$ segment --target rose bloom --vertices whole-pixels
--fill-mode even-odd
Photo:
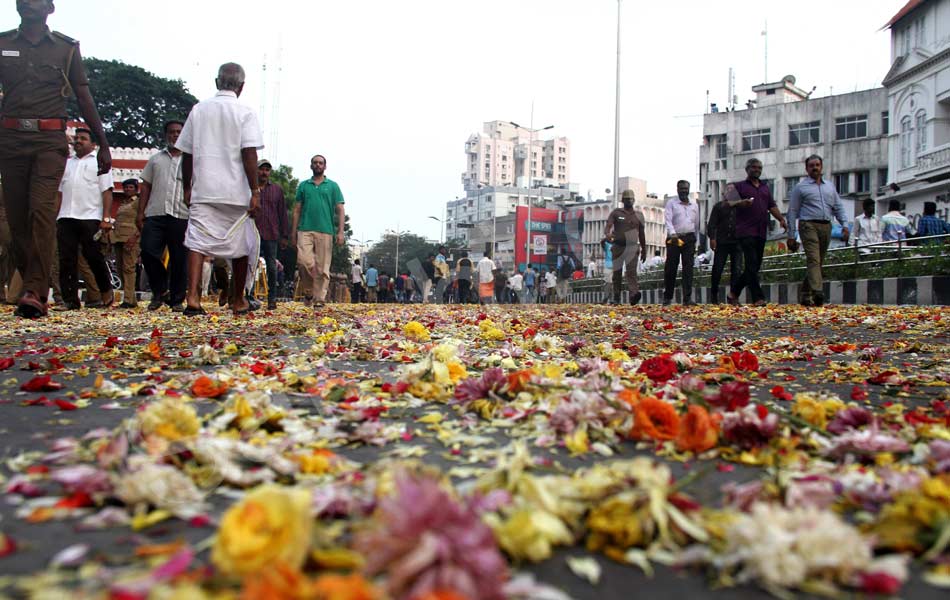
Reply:
[[[655,383],[664,383],[676,376],[678,369],[676,362],[667,354],[661,355],[649,358],[643,361],[637,371],[639,373],[644,373]]]
[[[640,398],[632,407],[634,415],[634,424],[629,435],[635,439],[671,440],[677,437],[680,429],[679,416],[672,405],[664,401],[651,396]]]
[[[691,451],[697,453],[704,452],[714,447],[718,441],[719,433],[718,418],[711,417],[706,409],[698,405],[690,405],[686,415],[681,418],[676,443],[677,448],[682,451]]]
[[[718,395],[707,394],[706,399],[710,404],[728,411],[734,411],[748,405],[751,397],[749,384],[745,382],[734,381],[725,383],[720,386]]]
[[[223,573],[243,576],[281,564],[297,570],[303,563],[310,543],[313,520],[310,515],[311,493],[301,490],[269,484],[254,489],[224,514],[212,552],[212,561]]]

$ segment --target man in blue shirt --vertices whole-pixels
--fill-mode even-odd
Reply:
[[[805,306],[821,306],[824,302],[822,267],[831,236],[831,220],[836,218],[842,226],[842,239],[847,244],[850,234],[846,222],[847,217],[841,199],[832,183],[822,178],[823,162],[819,155],[810,155],[805,162],[807,177],[801,180],[792,191],[789,202],[788,219],[788,237],[787,244],[790,252],[797,252],[796,232],[800,236],[806,259],[806,277],[799,291],[799,302]]]
[[[536,282],[536,274],[531,265],[528,264],[524,273],[525,301],[527,303],[535,303],[535,298],[534,294]]]
[[[367,289],[368,292],[367,297],[367,301],[371,303],[377,302],[378,298],[377,294],[378,290],[378,283],[379,273],[374,264],[371,263],[365,274]]]
[[[937,206],[935,202],[928,201],[924,203],[923,215],[918,222],[917,231],[917,237],[923,237],[934,236],[950,234],[950,224],[936,216]],[[937,243],[939,240],[929,240],[925,243]],[[941,241],[947,242],[946,239]]]

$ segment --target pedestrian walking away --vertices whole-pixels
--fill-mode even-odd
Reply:
[[[72,310],[81,308],[78,290],[78,269],[76,249],[78,247],[94,275],[103,307],[111,307],[114,297],[110,274],[98,242],[111,231],[115,220],[111,216],[112,194],[113,183],[111,171],[98,176],[98,163],[92,153],[95,147],[91,139],[92,133],[89,129],[77,128],[74,142],[75,156],[68,159],[57,195],[57,243],[59,250],[59,282],[65,308]]]
[[[312,297],[315,307],[322,307],[326,299],[329,281],[333,244],[343,245],[345,241],[344,230],[345,217],[343,196],[336,182],[326,177],[327,159],[322,155],[317,154],[311,158],[310,166],[313,176],[299,185],[297,189],[291,229],[291,241],[297,248],[299,265],[307,272],[312,283]]]
[[[177,120],[170,120],[164,124],[165,147],[149,159],[142,173],[141,194],[136,225],[140,233],[141,258],[151,292],[151,299],[147,307],[151,312],[167,305],[174,311],[183,312],[187,283],[187,268],[188,252],[184,245],[189,215],[189,209],[184,200],[184,189],[182,185],[181,157],[183,153],[175,146],[185,122]],[[167,250],[167,266],[164,259]]]
[[[796,236],[800,237],[806,260],[806,277],[799,291],[799,302],[805,306],[821,306],[825,300],[823,289],[822,268],[831,237],[831,219],[837,219],[842,226],[842,239],[847,244],[850,234],[846,222],[847,216],[842,202],[833,184],[822,177],[823,161],[819,155],[810,155],[805,161],[807,177],[802,179],[793,189],[789,199],[787,244],[789,252],[796,252],[798,248]]]
[[[378,300],[379,276],[379,272],[373,264],[370,264],[369,268],[366,270],[365,275],[367,290],[367,301],[371,303],[376,303]]]
[[[494,262],[489,255],[490,248],[486,247],[485,253],[478,263],[476,267],[478,278],[478,290],[479,302],[482,304],[492,304],[494,293],[494,276],[495,266]]]
[[[233,281],[230,300],[231,309],[236,314],[248,313],[251,308],[246,296],[246,283],[254,280],[259,254],[260,237],[253,221],[260,211],[260,189],[258,181],[257,152],[263,148],[263,140],[257,117],[253,110],[237,101],[245,85],[245,70],[237,63],[226,63],[220,67],[215,81],[218,93],[193,108],[175,145],[183,152],[181,165],[184,199],[190,208],[185,244],[188,249],[188,282],[184,314],[190,316],[204,314],[199,287],[204,257],[211,256],[230,260]]]
[[[282,187],[270,181],[272,166],[268,159],[260,159],[258,163],[258,183],[261,189],[261,199],[260,212],[255,221],[257,226],[261,241],[261,256],[264,260],[266,267],[268,292],[267,305],[268,310],[276,310],[276,301],[278,289],[277,269],[277,257],[278,249],[286,249],[290,236],[290,227],[284,193]]]
[[[694,258],[699,230],[699,216],[697,204],[689,200],[690,183],[681,179],[677,184],[677,197],[668,201],[664,209],[665,219],[667,255],[664,272],[664,280],[665,286],[663,304],[668,306],[673,299],[678,268],[682,263],[682,304],[687,305],[692,304]]]
[[[620,304],[623,280],[625,275],[630,305],[636,305],[641,299],[637,270],[639,261],[646,261],[645,219],[641,211],[634,209],[635,195],[632,190],[626,190],[621,194],[622,208],[615,208],[608,216],[603,235],[610,243],[612,278],[612,304]]]
[[[64,172],[68,153],[65,134],[68,96],[73,95],[88,129],[99,146],[97,157],[97,176],[111,171],[110,147],[90,91],[79,48],[79,42],[47,27],[47,20],[54,10],[53,0],[17,1],[16,7],[21,19],[19,28],[0,34],[0,87],[4,90],[0,118],[0,175],[3,182],[6,213],[12,235],[13,261],[23,281],[15,313],[19,317],[34,318],[46,316],[54,247],[51,241],[57,237],[57,191]]]
[[[731,287],[728,299],[731,304],[738,304],[740,295],[744,289],[749,289],[749,301],[757,307],[766,304],[759,276],[768,234],[769,214],[775,217],[786,232],[787,224],[774,200],[769,186],[760,179],[763,166],[759,159],[750,158],[746,164],[747,179],[733,185],[739,200],[735,205],[735,235],[736,243],[743,256],[743,264],[741,276],[731,278]]]
[[[917,237],[924,237],[945,235],[950,234],[950,224],[946,221],[936,216],[937,206],[935,202],[928,201],[924,202],[923,215],[919,220],[917,226]],[[929,240],[923,243],[929,244],[940,243],[942,240]],[[946,243],[950,240],[944,239],[942,242]]]

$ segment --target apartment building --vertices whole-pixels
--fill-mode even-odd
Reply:
[[[921,217],[924,201],[935,201],[942,219],[950,219],[950,0],[910,0],[885,26],[891,30],[891,66],[883,81],[887,95],[888,109],[891,116],[888,183],[887,195],[904,203],[906,213],[914,222]]]
[[[889,108],[886,89],[879,88],[818,98],[798,87],[794,76],[787,76],[781,80],[752,87],[757,97],[744,109],[705,113],[703,128],[704,143],[700,148],[700,209],[704,225],[713,204],[719,201],[727,183],[744,179],[746,161],[755,157],[763,162],[763,178],[770,186],[780,209],[786,213],[791,190],[805,174],[804,161],[807,156],[817,154],[823,157],[825,178],[833,181],[841,196],[854,201],[844,203],[851,219],[865,198],[883,199],[889,178],[888,157]]]
[[[570,181],[570,140],[564,136],[541,140],[539,133],[532,134],[508,121],[496,121],[484,122],[482,132],[473,134],[465,141],[466,169],[462,174],[462,183],[467,192],[475,190],[478,185],[494,187],[533,187],[533,181],[548,187],[566,186]]]

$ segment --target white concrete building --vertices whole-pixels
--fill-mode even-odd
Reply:
[[[496,120],[484,123],[482,133],[472,134],[465,143],[466,169],[462,175],[462,182],[466,191],[475,191],[478,185],[497,187],[529,187],[529,180],[548,187],[566,186],[570,181],[570,140],[565,137],[542,139],[536,133],[533,139],[531,133],[508,122]]]
[[[808,155],[817,154],[823,157],[825,177],[834,182],[840,194],[855,201],[844,203],[851,219],[865,197],[883,198],[883,188],[888,182],[888,131],[889,113],[886,89],[880,88],[818,98],[796,86],[795,77],[787,76],[780,81],[755,86],[756,100],[743,110],[704,114],[704,143],[700,148],[700,203],[703,231],[712,205],[720,200],[726,183],[746,179],[744,168],[747,160],[754,157],[763,162],[763,178],[772,188],[773,196],[784,214],[791,190],[805,174],[804,161]]]
[[[893,185],[888,191],[888,197],[899,198],[906,206],[906,213],[915,223],[922,213],[924,201],[937,201],[938,213],[944,219],[950,218],[950,0],[911,0],[886,24],[891,31],[891,66],[883,81],[887,94],[888,107],[891,117],[888,183]],[[879,213],[886,207],[878,206]]]

